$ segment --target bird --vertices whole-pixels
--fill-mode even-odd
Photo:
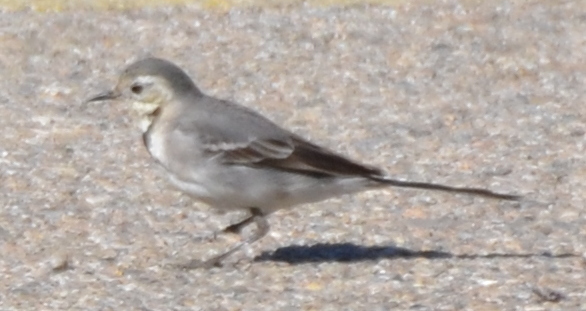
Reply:
[[[514,201],[522,199],[519,195],[499,193],[480,188],[456,187],[433,183],[405,181],[394,179],[377,167],[363,164],[316,144],[284,128],[253,110],[229,100],[220,99],[207,95],[199,89],[187,73],[175,64],[165,59],[150,57],[133,62],[123,70],[114,88],[90,98],[86,103],[110,100],[122,100],[132,105],[142,132],[143,143],[155,162],[163,168],[171,184],[191,197],[223,212],[244,210],[248,213],[245,218],[225,228],[224,232],[241,233],[242,229],[254,223],[257,229],[247,238],[241,240],[226,251],[206,260],[193,259],[177,266],[184,269],[219,267],[224,259],[245,245],[251,244],[265,236],[269,230],[267,216],[278,210],[321,201],[337,196],[393,186],[398,187],[440,191]]]

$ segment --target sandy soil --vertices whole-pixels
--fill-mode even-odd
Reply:
[[[582,310],[586,309],[586,191],[585,125],[586,102],[586,1],[514,1],[462,6],[451,0],[386,6],[315,7],[301,4],[272,8],[248,7],[219,11],[193,6],[159,7],[121,11],[78,9],[44,14],[30,10],[0,12],[0,254],[0,310]],[[213,232],[237,219],[239,215],[219,215],[171,188],[144,149],[128,108],[121,103],[84,103],[84,99],[112,87],[125,64],[150,54],[180,63],[205,92],[253,107],[298,133],[366,163],[378,165],[397,178],[490,188],[495,191],[521,193],[527,198],[519,204],[432,192],[391,189],[344,197],[273,214],[269,219],[272,229],[266,238],[231,257],[224,267],[207,270],[181,271],[168,268],[165,264],[209,256],[226,248],[238,236],[219,236],[217,240],[207,239]]]

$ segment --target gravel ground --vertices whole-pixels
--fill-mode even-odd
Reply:
[[[221,12],[190,6],[123,11],[74,10],[60,13],[0,12],[0,113],[2,117],[0,143],[0,310],[552,310],[586,310],[586,203],[586,159],[584,155],[586,100],[586,1],[490,2],[474,7],[451,1],[428,2],[392,7],[358,5],[334,8],[295,5],[278,8],[237,8]],[[237,219],[239,215],[219,215],[171,188],[146,152],[128,108],[120,103],[82,103],[90,96],[112,87],[125,63],[148,55],[163,57],[182,65],[207,93],[234,100],[258,110],[296,132],[364,162],[381,166],[397,178],[481,187],[526,195],[520,204],[433,192],[391,189],[340,198],[276,213],[269,218],[272,229],[266,238],[229,258],[225,266],[208,270],[178,271],[165,264],[213,255],[239,239],[231,234],[210,239],[210,234]]]

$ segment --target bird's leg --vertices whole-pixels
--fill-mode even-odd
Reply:
[[[250,237],[243,241],[239,242],[227,251],[221,254],[204,261],[196,260],[192,260],[186,264],[178,265],[178,268],[189,270],[189,269],[204,268],[209,268],[221,266],[221,261],[244,246],[253,243],[266,235],[270,227],[263,213],[257,208],[250,208],[251,216],[243,221],[235,225],[238,227],[244,223],[254,222],[257,227],[256,231]]]
[[[257,228],[255,232],[251,236],[245,240],[240,242],[235,245],[230,249],[222,254],[213,257],[203,262],[203,267],[208,267],[219,266],[222,260],[241,248],[246,245],[251,244],[255,242],[265,236],[269,230],[269,225],[266,220],[265,216],[260,209],[256,208],[250,208],[250,217],[238,223],[227,228],[227,229],[235,226],[236,230],[240,230],[253,221],[256,224]]]
[[[248,225],[253,222],[254,222],[254,215],[249,215],[249,216],[242,220],[238,222],[228,226],[222,230],[222,232],[227,233],[229,233],[240,234],[243,229]]]
[[[211,235],[196,239],[198,240],[196,241],[205,242],[210,242],[216,240],[219,235],[222,234],[227,233],[240,234],[243,229],[248,225],[254,222],[253,217],[252,215],[247,215],[247,217],[236,223],[228,226],[225,228],[218,231],[214,231]]]
[[[245,227],[250,224],[254,222],[253,217],[252,215],[247,215],[247,217],[243,219],[238,222],[228,226],[222,230],[216,231],[210,236],[205,237],[198,239],[198,241],[207,242],[216,240],[217,236],[221,234],[226,233],[240,234]]]

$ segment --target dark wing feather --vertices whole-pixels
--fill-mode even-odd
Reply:
[[[382,175],[381,171],[375,168],[362,165],[338,155],[331,151],[308,142],[298,137],[292,136],[290,140],[285,141],[272,139],[258,140],[252,141],[247,145],[236,148],[234,147],[222,151],[221,159],[228,164],[234,164],[254,166],[279,170],[292,171],[317,177],[338,176],[360,176],[369,177]]]
[[[344,176],[362,176],[366,177],[375,175],[376,176],[382,175],[382,172],[378,169],[373,167],[362,165],[322,147],[311,143],[299,137],[293,137],[295,149],[290,158],[292,163],[303,163],[303,167],[308,167],[313,171],[319,172],[327,175]]]

